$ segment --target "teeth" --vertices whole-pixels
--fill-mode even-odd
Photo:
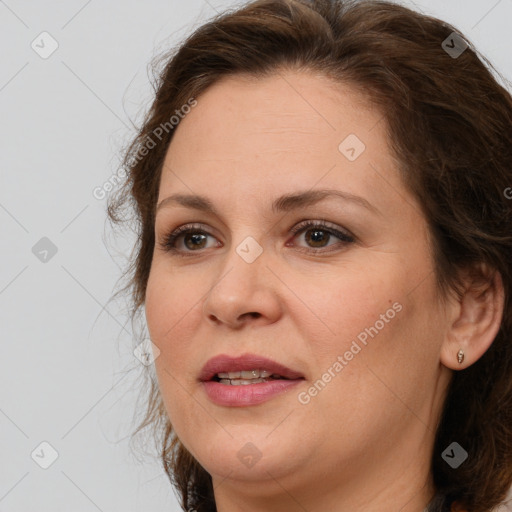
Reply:
[[[249,371],[241,371],[241,378],[244,379],[257,379],[260,377],[259,373],[260,374],[259,370],[251,370]]]
[[[236,379],[232,380],[226,379],[222,379],[221,378],[220,383],[230,385],[248,385],[257,383],[266,382],[269,380],[267,379],[257,378],[259,379],[251,379],[247,380],[243,379]]]
[[[279,377],[277,374],[273,374],[267,370],[263,370],[253,369],[255,370],[232,372],[222,372],[217,374],[220,379],[245,379],[243,380],[252,379],[267,378],[273,375]]]

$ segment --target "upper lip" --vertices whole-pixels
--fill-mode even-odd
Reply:
[[[210,381],[217,373],[243,371],[247,371],[257,369],[270,371],[274,374],[278,374],[289,379],[295,379],[304,378],[302,374],[281,364],[262,356],[247,353],[236,357],[229,356],[224,354],[218,355],[208,360],[202,369],[199,378],[202,381]]]

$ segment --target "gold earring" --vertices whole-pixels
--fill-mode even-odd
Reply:
[[[457,358],[460,365],[464,360],[464,351],[461,349],[460,349],[457,355]]]

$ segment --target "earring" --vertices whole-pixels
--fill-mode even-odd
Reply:
[[[461,364],[464,360],[464,351],[461,349],[460,349],[457,355],[458,362]]]

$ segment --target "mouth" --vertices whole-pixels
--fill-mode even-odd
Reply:
[[[245,385],[254,384],[276,380],[295,380],[280,375],[276,373],[272,373],[267,370],[252,369],[254,370],[239,371],[237,372],[220,372],[214,375],[210,380],[218,383],[229,385]]]
[[[211,402],[219,406],[228,407],[243,407],[256,406],[279,396],[283,396],[304,381],[305,377],[298,371],[264,357],[253,354],[246,354],[236,357],[221,354],[209,360],[202,369],[199,378],[203,386],[204,391]]]
[[[273,381],[278,380],[304,380],[304,376],[299,372],[267,358],[253,354],[246,354],[236,357],[221,354],[209,360],[205,365],[200,373],[199,380],[203,382],[212,381],[227,385],[247,385]]]

